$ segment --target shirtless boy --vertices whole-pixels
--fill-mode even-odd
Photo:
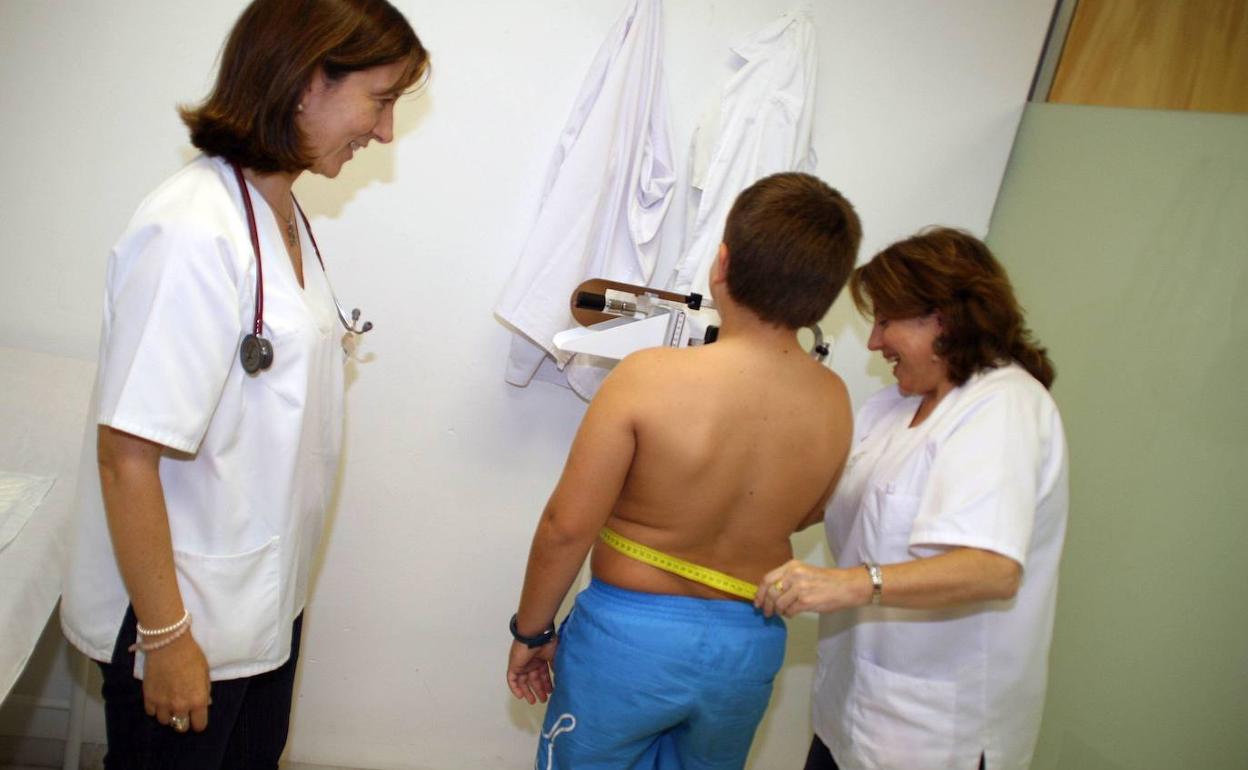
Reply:
[[[785,172],[760,180],[737,197],[709,283],[722,324],[715,344],[685,349],[661,348],[638,351],[617,365],[587,409],[561,476],[536,528],[513,632],[506,680],[513,694],[532,703],[550,699],[539,745],[537,768],[742,768],[784,656],[785,626],[776,618],[765,618],[750,602],[635,560],[597,540],[604,526],[627,538],[672,556],[754,583],[791,557],[791,533],[819,520],[844,465],[852,430],[850,403],[842,380],[799,347],[796,330],[823,318],[854,265],[861,229],[851,204],[824,183],[809,175]],[[555,638],[554,617],[592,546],[592,579]]]

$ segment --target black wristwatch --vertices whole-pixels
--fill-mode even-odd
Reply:
[[[519,634],[517,626],[517,614],[513,614],[510,621],[510,631],[514,639],[531,649],[543,646],[553,641],[556,635],[556,630],[553,624],[548,628],[536,636],[529,637]]]

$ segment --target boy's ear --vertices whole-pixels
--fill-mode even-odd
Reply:
[[[729,266],[729,254],[728,249],[725,243],[721,243],[710,272],[709,279],[710,284],[722,283],[726,282]]]

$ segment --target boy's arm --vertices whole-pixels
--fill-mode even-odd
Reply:
[[[598,534],[612,513],[631,465],[635,447],[633,411],[640,394],[644,393],[628,370],[613,373],[590,404],[571,447],[562,475],[544,510],[533,539],[517,619],[517,627],[522,635],[535,635],[548,628]]]
[[[617,366],[590,404],[574,440],[561,477],[544,510],[532,542],[516,620],[516,630],[523,636],[536,636],[552,626],[555,615],[602,527],[611,515],[630,469],[635,449],[634,418],[638,404],[648,394],[631,357]],[[533,703],[533,695],[544,701],[550,687],[546,667],[550,652],[541,655],[542,648],[531,650],[514,641],[509,662],[508,681],[513,693]],[[530,693],[526,682],[535,685]]]
[[[829,486],[818,502],[808,513],[798,525],[795,531],[801,531],[824,520],[827,505],[840,479],[841,472],[839,470],[832,480]]]
[[[840,430],[842,443],[839,461],[827,488],[819,500],[798,525],[795,531],[801,531],[824,520],[828,503],[836,489],[843,474],[849,451],[849,445],[853,430],[853,419],[849,404],[848,393],[841,379],[837,376],[834,380],[835,389],[832,397],[838,405],[836,412],[836,429]]]
[[[843,474],[846,458],[842,456],[841,460],[834,473],[827,488],[822,495],[819,500],[798,525],[796,530],[801,531],[815,524],[822,523],[825,517],[826,509],[829,502],[836,489]]]

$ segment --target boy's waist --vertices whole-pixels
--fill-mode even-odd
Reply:
[[[747,628],[774,626],[783,630],[784,624],[780,617],[767,618],[751,604],[729,599],[639,591],[613,584],[599,577],[593,577],[589,586],[577,597],[577,607],[593,606],[600,608],[610,607],[616,612],[623,612],[639,618],[648,616],[666,621],[690,623],[695,626],[733,626]]]
[[[658,686],[694,686],[711,678],[730,677],[739,682],[769,682],[783,663],[787,634],[785,623],[778,615],[768,618],[750,604],[739,601],[646,593],[621,588],[595,578],[577,597],[574,607],[561,628],[561,654],[566,665],[569,660],[594,660],[608,665],[622,677],[649,676],[652,682],[659,671]]]
[[[595,576],[615,585],[646,592],[671,594],[712,599],[732,598],[752,602],[756,591],[756,583],[731,572],[714,568],[663,551],[628,537],[609,527],[604,527],[600,533],[593,563]],[[748,572],[758,572],[757,565],[750,564]]]

